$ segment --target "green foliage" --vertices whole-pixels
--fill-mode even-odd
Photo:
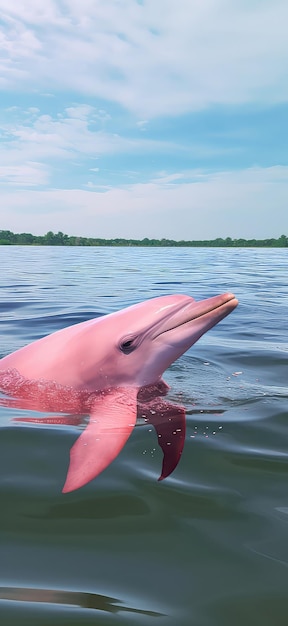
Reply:
[[[288,236],[282,235],[277,239],[270,239],[258,240],[254,239],[248,240],[242,238],[238,239],[233,239],[229,237],[225,239],[219,238],[212,240],[200,240],[196,241],[190,240],[185,240],[177,241],[169,239],[151,239],[145,238],[141,240],[117,238],[113,239],[88,238],[84,237],[69,236],[60,231],[56,234],[51,231],[47,232],[44,236],[38,236],[27,233],[14,234],[10,231],[0,231],[0,245],[32,245],[55,246],[112,246],[165,247],[288,247]]]

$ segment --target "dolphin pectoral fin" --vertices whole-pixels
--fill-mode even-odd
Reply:
[[[161,475],[158,480],[160,481],[169,476],[177,466],[180,460],[184,446],[186,429],[186,417],[185,408],[181,406],[171,404],[161,399],[157,405],[152,405],[145,411],[146,417],[146,421],[151,423],[155,428],[158,438],[158,442],[163,452],[163,458]]]
[[[76,441],[70,451],[70,462],[66,479],[62,492],[66,493],[78,489],[93,479],[105,469],[116,457],[120,452],[130,435],[136,422],[137,410],[137,388],[117,388],[104,393],[95,400],[90,416],[89,424]]]

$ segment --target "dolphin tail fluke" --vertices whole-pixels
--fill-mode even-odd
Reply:
[[[129,437],[135,425],[137,413],[137,388],[117,388],[104,392],[95,399],[90,416],[89,424],[76,441],[70,451],[70,462],[66,480],[62,492],[66,493],[80,488],[100,474],[118,455]]]
[[[160,481],[169,476],[177,466],[180,460],[185,442],[186,422],[186,417],[185,408],[181,406],[171,404],[161,399],[157,405],[153,404],[153,410],[146,409],[146,422],[150,422],[154,427],[157,433],[158,438],[158,442],[163,452],[163,458],[161,475],[158,480]]]

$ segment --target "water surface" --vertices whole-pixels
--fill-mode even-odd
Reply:
[[[287,320],[288,316],[287,249],[233,249],[0,247],[1,338],[0,357],[59,328],[114,311],[147,298],[173,293],[185,293],[199,299],[232,290],[241,302],[237,310],[201,339],[166,372],[165,379],[171,386],[170,400],[185,404],[187,411],[187,437],[181,461],[173,475],[161,483],[157,482],[161,466],[161,452],[157,445],[155,432],[148,426],[137,426],[120,455],[106,471],[85,487],[65,496],[61,494],[70,448],[79,433],[77,427],[18,424],[10,421],[22,411],[0,407],[0,620],[3,625],[145,625],[214,626],[287,625],[288,608],[288,463]]]

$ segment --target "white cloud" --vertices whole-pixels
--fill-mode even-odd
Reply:
[[[94,113],[95,109],[90,105],[84,104],[66,108],[66,113],[69,118],[76,119],[85,120]]]
[[[47,170],[45,168],[41,163],[29,162],[23,165],[0,165],[0,185],[4,183],[12,186],[29,187],[35,187],[47,184],[49,179]]]
[[[0,42],[3,53],[0,63],[0,88],[5,90],[5,106],[2,110],[0,168],[1,196],[1,217],[3,228],[41,232],[52,230],[88,235],[136,237],[206,238],[220,236],[276,236],[288,230],[287,193],[287,168],[276,165],[283,162],[284,151],[280,137],[277,153],[277,125],[270,157],[268,149],[272,125],[262,159],[260,151],[265,142],[265,128],[260,142],[261,119],[255,133],[255,144],[252,148],[254,125],[240,123],[234,109],[234,119],[227,124],[227,137],[221,125],[218,137],[216,130],[193,131],[195,118],[187,115],[187,134],[183,140],[182,119],[175,124],[164,117],[205,109],[213,114],[220,105],[255,103],[264,106],[288,101],[287,67],[288,61],[287,31],[288,15],[288,0],[252,0],[248,2],[220,0],[150,0],[62,0],[23,0],[19,2],[0,0],[0,12],[3,25]],[[234,167],[242,163],[240,172],[189,170],[192,162],[208,163],[217,170],[232,152]],[[257,162],[257,154],[261,163],[275,163],[275,168],[245,168],[243,163]],[[175,138],[178,132],[179,142],[169,139],[170,128]],[[119,186],[119,180],[130,181],[128,185]],[[122,112],[121,107],[132,113],[132,117]],[[162,115],[162,122],[152,120]],[[111,106],[107,100],[121,106]]]
[[[31,107],[23,112],[18,108],[9,112],[18,115],[16,120],[2,122],[2,149],[0,155],[0,166],[21,166],[33,161],[42,162],[45,168],[50,171],[60,162],[62,170],[68,167],[72,160],[80,162],[87,159],[97,158],[101,155],[127,153],[142,153],[169,150],[179,150],[179,146],[168,142],[126,138],[118,134],[105,131],[102,127],[102,117],[105,111],[100,111],[100,120],[98,110],[90,105],[82,104],[67,108],[56,116],[39,114],[37,107]],[[95,172],[98,168],[93,168]]]
[[[186,177],[185,176],[184,172],[178,173],[168,174],[164,172],[160,172],[157,178],[156,178],[151,182],[164,185],[173,183],[182,179]]]
[[[232,236],[249,238],[276,237],[288,231],[287,192],[288,186],[288,167],[253,168],[235,172],[224,172],[209,174],[199,171],[186,173],[192,182],[176,182],[172,185],[154,181],[146,184],[132,184],[122,188],[94,188],[93,184],[86,190],[74,189],[68,190],[28,191],[24,194],[19,192],[2,194],[0,215],[2,227],[18,232],[24,229],[39,234],[51,230],[86,236],[154,238],[195,239]],[[273,223],[271,226],[271,211],[273,215]]]
[[[54,0],[25,0],[14,3],[9,0],[0,0],[1,16],[7,26],[0,45],[6,52],[0,71],[3,86],[7,89],[24,88],[42,91],[68,90],[116,102],[140,116],[151,117],[163,114],[177,114],[220,103],[277,102],[288,100],[287,70],[288,56],[287,36],[288,4],[285,0],[270,2],[228,2],[224,0],[182,0],[147,0],[141,4],[133,0],[70,0],[64,4]]]
[[[136,123],[137,127],[141,130],[139,131],[145,132],[147,127],[148,121],[149,120],[141,120]]]

